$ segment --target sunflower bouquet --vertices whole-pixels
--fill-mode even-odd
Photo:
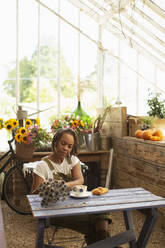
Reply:
[[[6,121],[2,121],[4,120],[0,119],[0,129],[4,128],[8,131],[13,133],[12,134],[14,138],[16,143],[21,144],[32,144],[33,146],[36,150],[41,148],[45,145],[51,142],[52,137],[51,136],[47,131],[47,130],[42,128],[41,129],[39,117],[34,120],[26,119],[24,125],[25,126],[19,126],[19,121],[16,119],[10,119]]]

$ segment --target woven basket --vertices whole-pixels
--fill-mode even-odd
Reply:
[[[33,156],[34,148],[35,147],[30,144],[18,143],[16,143],[16,156],[21,159],[25,160],[27,159],[31,159]]]

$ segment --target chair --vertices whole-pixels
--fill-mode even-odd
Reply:
[[[83,238],[79,236],[72,235],[72,236],[70,235],[66,237],[64,237],[64,229],[60,224],[58,225],[53,225],[49,223],[49,220],[47,224],[46,235],[47,243],[49,243],[43,246],[46,248],[54,248],[52,247],[60,248],[60,246],[58,246],[58,244],[68,242],[82,242],[82,246],[80,247],[84,247],[84,238]],[[84,181],[87,182],[87,176],[88,166],[84,163],[80,162],[82,173],[84,177]],[[53,243],[53,242],[58,231],[60,231],[62,228],[63,232],[62,241],[60,241]],[[49,237],[50,235],[48,234],[50,230],[47,229],[51,226],[52,232],[52,234],[50,238]],[[70,230],[70,233],[74,234],[75,231],[74,230]],[[77,233],[75,234],[77,235]]]

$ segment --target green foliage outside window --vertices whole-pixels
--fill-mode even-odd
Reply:
[[[45,96],[44,92],[51,88],[57,91],[57,70],[58,54],[57,50],[53,47],[45,45],[41,47],[40,54],[40,81],[43,82],[40,88],[41,88],[40,96],[43,97],[40,102],[45,102],[44,96]],[[37,50],[33,54],[31,59],[24,57],[20,62],[20,102],[32,102],[36,101],[36,96],[34,88],[36,87],[35,82],[37,78]],[[76,95],[75,86],[72,73],[70,69],[67,65],[62,55],[61,57],[61,93],[66,97],[72,97]],[[16,85],[15,80],[10,80],[16,78],[16,68],[15,68],[9,72],[8,76],[9,80],[5,80],[3,84],[5,90],[10,96],[15,97],[16,93]],[[47,100],[51,101],[52,99],[48,97]]]

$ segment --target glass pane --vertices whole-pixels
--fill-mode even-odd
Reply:
[[[37,44],[37,39],[38,29],[37,31],[38,25],[38,5],[35,1],[31,0],[27,1],[25,0],[21,0],[23,1],[19,1],[19,47],[19,52],[20,60],[22,60],[24,58],[31,59],[34,52],[36,52]]]
[[[118,94],[117,87],[118,74],[117,71],[118,67],[118,63],[116,59],[108,54],[107,52],[104,56],[104,66],[103,83],[103,96],[104,106],[111,105],[115,103],[117,99]]]
[[[148,115],[147,113],[149,110],[147,103],[148,96],[149,90],[150,88],[151,92],[154,92],[154,87],[150,84],[141,78],[140,77],[139,84],[139,93],[140,91],[139,98],[139,115]]]
[[[121,91],[121,99],[120,99],[123,105],[127,107],[127,113],[133,115],[137,114],[136,113],[137,108],[136,103],[136,74],[124,65],[121,65],[121,76],[120,74],[121,80],[121,87],[120,85]]]
[[[14,110],[15,98],[15,83],[16,69],[15,71],[16,62],[15,64],[16,58],[16,50],[15,52],[16,44],[16,12],[15,3],[17,2],[8,0],[1,3],[0,14],[0,24],[1,38],[0,45],[1,43],[0,50],[0,89],[1,87],[0,96],[1,116],[0,118],[4,118],[5,119],[9,117],[9,115],[13,115],[15,116]],[[11,41],[12,38],[12,43]]]

